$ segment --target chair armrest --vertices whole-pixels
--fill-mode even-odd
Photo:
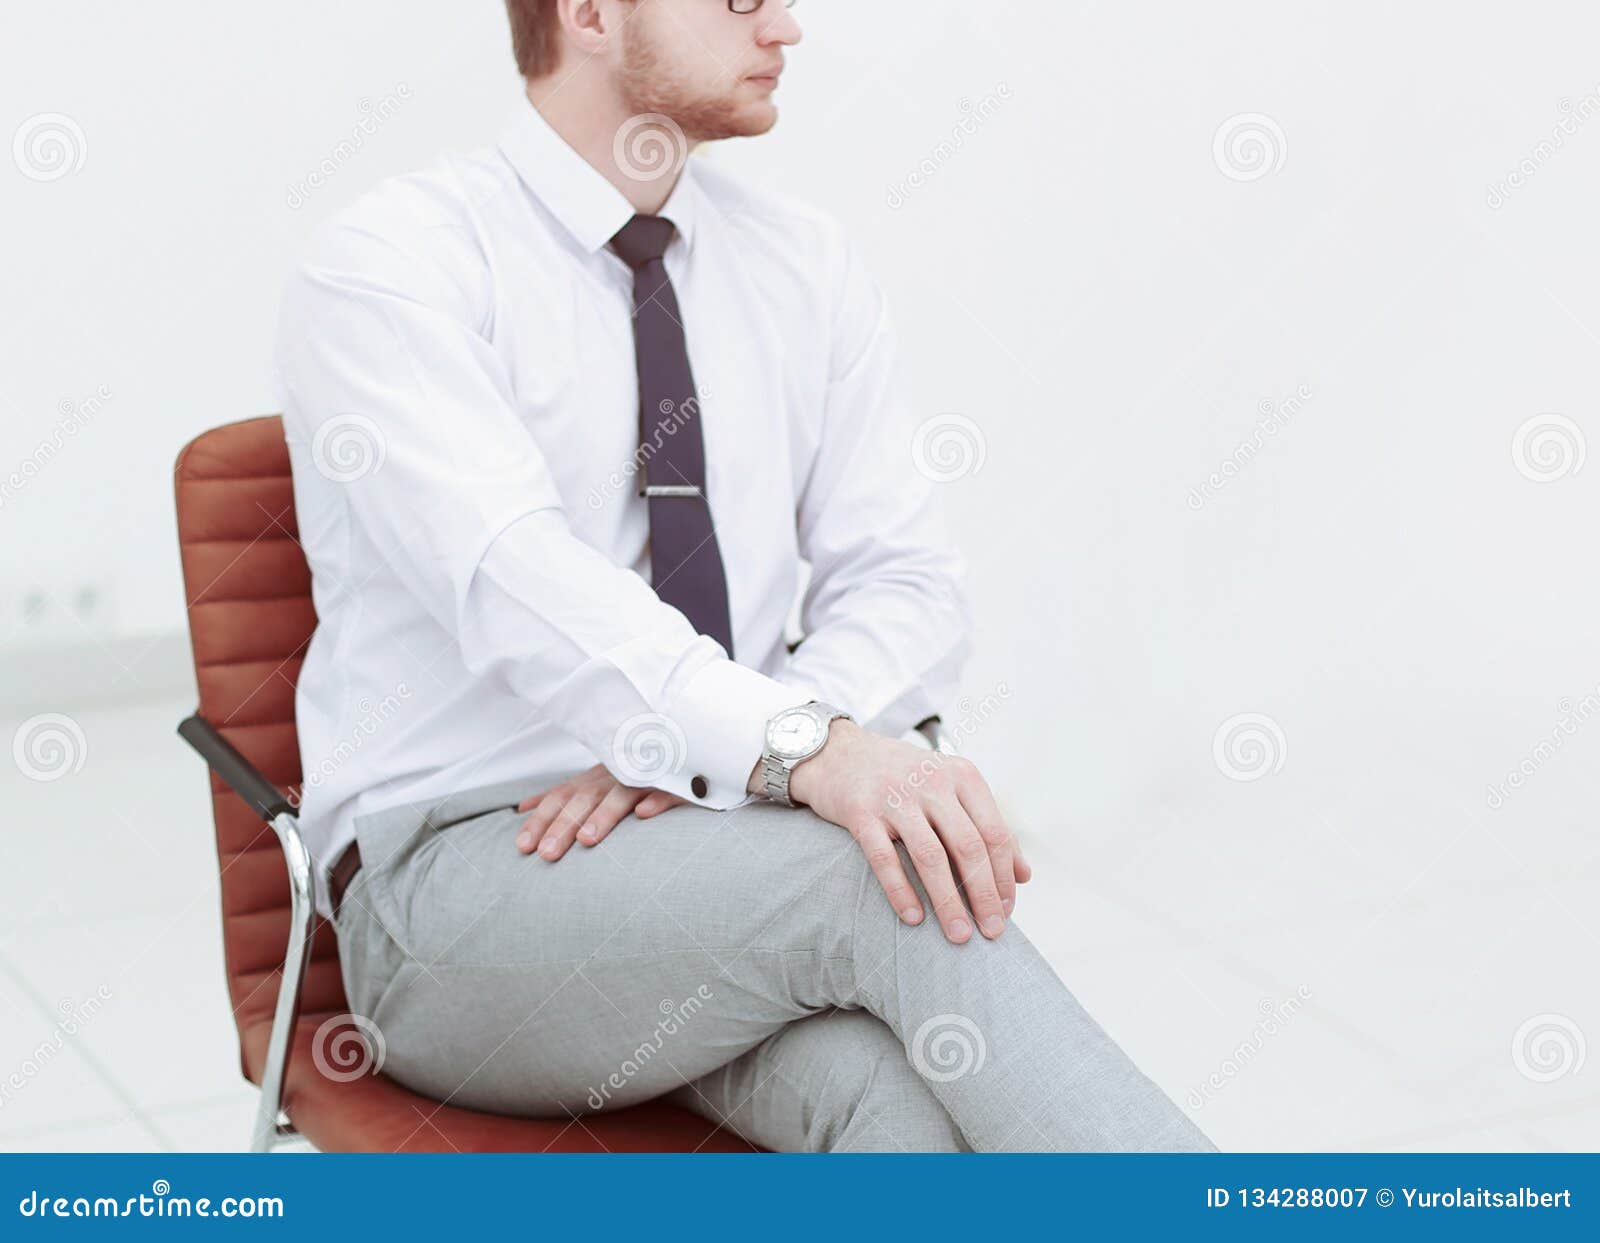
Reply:
[[[265,1152],[294,1129],[279,1122],[293,1038],[299,1017],[317,917],[316,906],[317,881],[315,864],[301,836],[290,800],[198,713],[182,721],[177,731],[240,798],[272,826],[283,850],[290,886],[290,922],[281,978],[261,1081],[261,1094],[250,1143],[251,1152]]]
[[[205,759],[210,767],[248,804],[265,820],[271,821],[279,815],[293,810],[289,798],[262,774],[208,722],[197,714],[184,720],[178,727],[178,734]]]

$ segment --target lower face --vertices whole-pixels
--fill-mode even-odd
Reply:
[[[749,62],[749,54],[720,56],[682,30],[678,20],[653,14],[654,5],[641,5],[622,29],[621,93],[631,114],[658,113],[671,118],[692,141],[713,141],[724,138],[756,136],[773,128],[779,114],[774,100],[776,80],[742,77],[736,66]]]

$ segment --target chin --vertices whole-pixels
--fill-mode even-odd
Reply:
[[[767,133],[776,125],[778,118],[778,108],[768,100],[755,103],[748,103],[733,110],[728,119],[728,137],[753,137]]]

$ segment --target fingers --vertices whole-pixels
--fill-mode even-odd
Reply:
[[[1033,869],[1023,856],[1019,843],[1013,842],[1013,849],[1015,876],[1018,883],[1027,883],[1033,877]]]
[[[886,827],[881,822],[871,822],[857,837],[858,844],[891,905],[905,923],[915,926],[921,922],[924,916],[920,900],[901,866],[898,853]]]
[[[547,828],[568,801],[570,794],[566,789],[558,787],[542,795],[537,803],[532,807],[530,815],[523,821],[516,843],[517,850],[525,854],[530,853],[537,847]],[[523,805],[519,805],[519,811],[528,809]]]
[[[1016,841],[1006,825],[988,786],[974,768],[970,773],[957,773],[957,790],[961,805],[982,838],[988,852],[1003,913],[1008,918],[1014,909],[1016,897]]]
[[[960,874],[967,902],[980,930],[989,939],[997,938],[1004,930],[1005,915],[989,845],[960,802],[954,799],[940,799],[931,806],[931,819],[934,827]]]
[[[908,805],[890,813],[890,822],[905,845],[947,939],[958,944],[966,942],[972,936],[972,926],[956,886],[945,844],[917,807]]]
[[[525,850],[537,849],[542,858],[553,861],[562,857],[575,839],[580,827],[603,798],[604,791],[592,786],[583,786],[564,799],[547,796],[526,823],[523,834],[518,839],[519,849],[533,835]]]
[[[679,797],[660,790],[651,790],[640,802],[633,812],[640,819],[647,819],[673,807],[684,805],[687,801]]]
[[[547,796],[560,792],[564,792],[569,788],[564,785],[547,790],[537,792],[528,796],[517,805],[516,810],[520,812],[527,812],[537,807]]]
[[[619,822],[631,812],[644,794],[640,789],[615,783],[578,829],[576,839],[585,846],[593,846],[606,837]]]
[[[552,794],[565,796],[573,793],[583,786],[597,784],[607,786],[615,780],[603,765],[597,764],[575,777],[548,789],[529,795],[517,806],[516,811],[523,812],[530,811]]]

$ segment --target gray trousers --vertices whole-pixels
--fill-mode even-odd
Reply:
[[[898,921],[850,834],[807,811],[758,802],[724,813],[683,805],[646,822],[629,817],[595,848],[576,845],[557,863],[516,852],[517,802],[539,787],[520,781],[464,792],[430,805],[386,810],[357,820],[363,866],[346,893],[337,920],[340,961],[350,1004],[382,1033],[385,1074],[436,1100],[491,1112],[560,1118],[667,1097],[770,1149],[785,1151],[1212,1150],[1207,1139],[1090,1018],[1014,922],[998,940],[949,944],[931,915],[917,928]]]

